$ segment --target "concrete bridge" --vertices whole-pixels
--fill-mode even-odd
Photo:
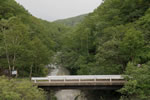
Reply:
[[[92,89],[109,90],[116,90],[122,88],[125,82],[124,78],[120,75],[85,75],[81,76],[56,76],[40,77],[32,77],[31,81],[32,80],[34,84],[35,86],[36,84],[39,88],[48,89],[46,90],[55,89]]]

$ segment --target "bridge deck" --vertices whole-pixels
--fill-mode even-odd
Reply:
[[[33,81],[35,85],[42,86],[47,86],[51,87],[58,86],[101,86],[99,85],[103,86],[105,85],[106,86],[116,85],[116,86],[120,85],[124,85],[125,81],[123,77],[120,75],[85,75],[83,76],[56,76],[40,77],[33,77],[32,80]]]

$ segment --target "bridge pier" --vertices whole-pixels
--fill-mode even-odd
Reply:
[[[46,90],[46,88],[42,90],[46,91],[47,95],[46,93],[47,97],[46,100],[57,100],[55,96],[55,92],[59,90],[48,88]]]
[[[51,100],[51,89],[48,89],[46,90],[47,94],[47,100]]]

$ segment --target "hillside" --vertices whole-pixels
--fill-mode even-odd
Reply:
[[[113,75],[124,74],[131,77],[126,78],[129,82],[119,91],[123,94],[122,100],[150,100],[150,59],[150,5],[149,7],[150,1],[148,0],[105,0],[94,12],[90,14],[83,20],[81,24],[77,25],[72,32],[70,32],[62,42],[65,42],[63,48],[61,52],[63,52],[61,56],[63,62],[63,66],[69,69],[72,74],[87,75]],[[93,100],[99,100],[98,98]],[[103,99],[106,100],[108,99]]]
[[[55,24],[50,22],[39,19],[33,16],[24,8],[13,0],[0,0],[0,100],[46,100],[46,92],[41,89],[38,89],[38,87],[33,85],[27,78],[27,77],[40,76],[45,76],[48,74],[48,70],[45,66],[52,62],[52,59],[51,59],[57,50],[60,49],[61,44],[60,39],[61,41],[61,36],[67,29],[62,25]],[[12,75],[12,71],[18,72],[17,73],[16,77],[20,77],[16,79],[12,78],[16,75]],[[8,78],[2,75],[5,75],[9,77],[10,78]]]
[[[45,76],[48,74],[48,70],[45,66],[52,63],[52,62],[64,67],[70,71],[71,75],[125,75],[126,82],[123,88],[118,91],[122,95],[120,100],[150,100],[150,0],[106,0],[92,13],[79,16],[62,20],[59,20],[52,23],[37,18],[33,16],[26,10],[18,4],[13,0],[0,0],[0,75],[6,75],[11,76],[11,71],[17,70],[20,77]],[[23,100],[13,97],[21,97],[25,93],[20,94],[20,89],[25,90],[20,87],[18,93],[13,93],[12,91],[16,92],[16,85],[10,81],[4,77],[0,77],[0,96],[0,100]],[[108,97],[115,96],[116,91],[112,91],[107,93],[97,91],[96,93],[92,93],[95,98],[90,100],[100,100],[100,95],[103,100],[111,100],[106,98]],[[9,87],[15,86],[10,91],[9,88],[5,88],[10,83]],[[12,99],[4,94],[12,94]],[[22,99],[25,100],[37,100],[38,97],[34,99]],[[31,87],[30,83],[27,88]],[[55,58],[55,62],[53,62],[53,58]],[[32,94],[36,92],[34,91],[30,93]],[[1,99],[2,96],[5,99]],[[40,94],[44,94],[42,93],[39,91]],[[4,83],[5,87],[3,88]],[[69,28],[66,26],[70,26]],[[55,55],[59,55],[56,57]],[[6,93],[4,90],[6,89]]]
[[[88,14],[83,14],[85,15],[82,15],[70,18],[58,20],[53,22],[57,23],[62,24],[63,24],[67,26],[74,26],[82,22],[84,19]]]
[[[37,18],[33,16],[25,9],[20,5],[13,0],[0,0],[0,74],[11,74],[12,69],[13,70],[18,70],[19,74],[20,77],[35,76],[42,76],[47,74],[47,70],[44,66],[50,63],[51,62],[51,58],[55,52],[59,49],[61,45],[57,45],[60,44],[61,35],[66,29],[63,25],[59,25],[42,20]]]

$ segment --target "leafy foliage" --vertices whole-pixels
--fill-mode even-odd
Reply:
[[[84,19],[87,15],[88,14],[83,14],[85,15],[82,15],[70,18],[59,20],[53,21],[56,23],[63,24],[67,26],[75,26],[83,21]]]
[[[126,83],[124,88],[119,91],[130,99],[134,96],[141,99],[149,100],[149,74],[150,48],[150,5],[149,7],[150,1],[148,0],[104,0],[102,4],[92,13],[86,15],[81,23],[76,26],[72,28],[62,25],[56,23],[58,22],[51,23],[34,17],[27,12],[23,7],[18,4],[13,0],[0,0],[0,69],[6,69],[10,71],[14,70],[18,70],[20,76],[43,76],[47,74],[47,70],[44,66],[48,64],[52,61],[52,57],[55,53],[59,54],[57,59],[57,63],[64,67],[68,68],[72,74],[90,75],[91,74],[126,74],[131,76],[132,78]],[[62,23],[74,25],[73,19],[68,20]],[[141,68],[137,68],[138,63],[143,66]],[[19,95],[15,94],[16,96],[16,100],[19,98]]]
[[[150,52],[150,10],[149,6],[150,0],[104,0],[102,4],[92,13],[89,14],[83,21],[83,22],[78,25],[64,36],[63,47],[59,52],[62,52],[59,59],[62,65],[70,70],[72,74],[83,74],[89,75],[94,74],[98,75],[107,74],[122,74],[129,75],[134,78],[128,80],[130,81],[126,83],[124,88],[121,91],[122,94],[125,94],[129,99],[134,96],[141,100],[141,99],[145,100],[149,99],[149,70]],[[142,68],[137,68],[137,64],[142,65]],[[130,71],[132,73],[126,73]]]
[[[149,1],[141,0],[122,0],[124,1],[116,0],[105,0],[95,11],[87,16],[81,24],[77,25],[74,29],[64,36],[64,45],[61,51],[62,52],[63,52],[61,56],[63,63],[62,61],[64,67],[66,67],[72,71],[73,69],[73,74],[122,74],[125,70],[128,63],[129,62],[139,63],[141,64],[145,63],[149,61],[149,31],[150,33],[148,26],[149,26],[148,22],[149,10],[149,4],[148,6]]]
[[[131,77],[126,77],[128,81],[125,85],[123,89],[119,90],[123,95],[124,93],[124,97],[132,99],[133,98],[139,98],[141,100],[148,100],[150,96],[149,91],[150,93],[149,89],[150,91],[149,87],[150,89],[149,83],[150,85],[150,72],[149,74],[150,66],[149,68],[150,63],[149,62],[147,63],[140,66],[142,67],[137,67],[135,64],[131,63],[128,64],[125,74],[129,75]]]
[[[45,99],[45,94],[43,90],[39,89],[31,84],[29,81],[25,80],[17,80],[11,79],[11,80],[6,77],[2,77],[4,76],[0,77],[0,99],[3,100],[45,100],[46,98]]]
[[[49,64],[51,61],[52,56],[57,52],[57,50],[61,48],[61,38],[62,34],[68,30],[68,28],[62,25],[51,23],[34,17],[25,10],[22,6],[18,4],[13,0],[0,0],[0,51],[0,69],[6,71],[4,70],[9,70],[9,75],[12,70],[18,70],[19,74],[19,76],[23,77],[32,76],[43,76],[47,75],[48,70],[45,66]]]

